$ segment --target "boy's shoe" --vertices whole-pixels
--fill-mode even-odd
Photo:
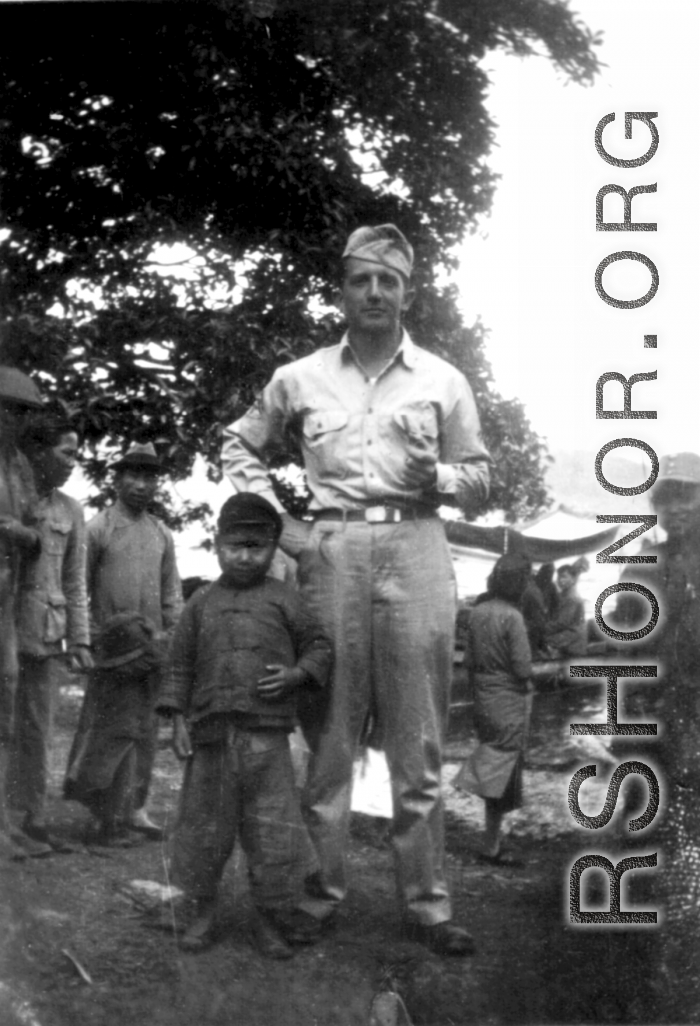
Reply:
[[[123,849],[137,847],[143,843],[143,837],[129,830],[124,824],[102,823],[90,824],[85,836],[85,843],[89,846]]]
[[[298,908],[272,909],[265,910],[265,915],[289,945],[306,945],[315,943],[320,939],[323,929],[323,922],[302,909]]]
[[[293,951],[275,924],[274,919],[270,914],[269,910],[257,909],[252,922],[252,937],[254,945],[260,954],[267,958],[282,960],[293,957]]]
[[[466,930],[454,924],[449,920],[435,924],[428,925],[415,922],[407,922],[404,927],[404,932],[407,939],[420,943],[436,954],[459,957],[463,957],[474,954],[475,950],[474,940]]]
[[[129,828],[143,834],[151,840],[162,840],[165,836],[165,830],[153,821],[152,821],[144,808],[140,808],[134,812],[129,823]]]
[[[178,945],[181,950],[191,953],[198,953],[208,949],[216,940],[218,926],[217,919],[217,905],[216,900],[205,899],[199,901],[197,914],[194,919],[178,939]]]

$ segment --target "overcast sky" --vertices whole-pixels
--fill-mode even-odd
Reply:
[[[572,5],[591,29],[605,31],[600,57],[608,66],[592,88],[567,84],[547,60],[491,55],[483,61],[493,80],[489,106],[498,128],[491,164],[502,176],[491,215],[464,247],[459,283],[469,321],[479,314],[491,333],[489,352],[499,390],[524,401],[533,426],[548,439],[552,449],[597,449],[609,440],[625,436],[641,438],[661,453],[700,448],[696,425],[698,367],[697,322],[700,225],[698,194],[699,147],[698,132],[700,9],[695,0],[614,0],[574,0]],[[648,305],[632,310],[616,310],[598,298],[594,285],[594,270],[605,256],[623,250],[641,251],[658,266],[660,290]],[[658,421],[595,420],[595,381],[606,370],[628,374],[658,370],[658,380],[633,386],[633,408],[658,410]],[[601,186],[614,183],[626,188],[657,183],[657,193],[633,199],[632,220],[659,223],[657,232],[596,232],[595,197]],[[636,121],[631,142],[624,140],[624,111],[658,111],[659,146],[655,156],[642,167],[621,170],[603,161],[595,151],[594,130],[601,117],[614,112],[616,121],[605,129],[604,142],[610,152],[629,159],[647,151],[649,130]],[[624,262],[605,270],[604,287],[620,299],[644,295],[651,275],[640,263]],[[622,198],[611,197],[605,201],[605,220],[621,220]],[[607,385],[606,407],[619,406],[619,385]],[[643,348],[643,334],[658,334],[658,350]]]

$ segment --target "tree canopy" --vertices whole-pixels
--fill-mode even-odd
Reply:
[[[478,62],[491,48],[546,56],[574,81],[587,82],[596,73],[595,38],[561,0],[118,0],[114,2],[1,4],[0,80],[5,101],[0,121],[2,360],[39,373],[43,386],[73,404],[88,442],[152,438],[168,457],[175,476],[186,476],[198,451],[216,468],[222,425],[241,413],[277,366],[339,337],[331,306],[345,237],[361,223],[396,222],[415,245],[417,297],[407,324],[416,341],[458,365],[472,382],[496,468],[490,506],[520,515],[544,503],[543,444],[531,430],[520,404],[497,395],[483,350],[483,327],[462,324],[454,288],[438,284],[455,262],[450,252],[491,203],[496,179],[486,163],[494,132],[485,107],[488,78]],[[184,252],[183,276],[166,275],[159,263]],[[105,476],[104,459],[88,459],[87,472],[98,482]]]

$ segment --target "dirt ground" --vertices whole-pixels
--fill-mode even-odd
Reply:
[[[265,961],[249,943],[250,910],[242,857],[232,859],[223,883],[224,930],[219,944],[199,956],[180,953],[172,934],[149,927],[153,914],[135,881],[166,883],[166,846],[153,841],[123,852],[84,846],[81,840],[88,814],[78,805],[58,797],[68,748],[77,720],[81,692],[75,686],[62,689],[52,777],[50,820],[55,832],[75,846],[73,853],[0,866],[0,1025],[5,1026],[216,1026],[368,1026],[371,1000],[380,989],[394,989],[402,996],[414,1026],[458,1026],[462,1024],[643,1023],[660,1021],[650,983],[654,930],[574,927],[567,925],[568,870],[574,859],[595,846],[575,828],[566,805],[568,782],[575,769],[594,760],[562,739],[564,727],[580,713],[592,695],[551,692],[537,697],[525,781],[526,805],[509,819],[508,850],[524,859],[523,868],[495,868],[478,863],[482,817],[481,801],[447,789],[447,849],[456,920],[466,924],[477,940],[477,954],[470,959],[440,959],[420,946],[400,939],[386,821],[355,814],[349,853],[352,889],[336,930],[286,963]],[[167,729],[163,731],[153,788],[153,815],[172,826],[182,770],[167,746]],[[453,717],[445,776],[451,779],[474,741],[467,707]]]

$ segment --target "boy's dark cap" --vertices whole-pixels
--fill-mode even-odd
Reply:
[[[241,492],[229,497],[223,505],[219,514],[217,525],[219,534],[225,534],[242,526],[263,526],[272,527],[276,539],[281,535],[283,525],[280,515],[271,503],[262,496],[251,492]]]

